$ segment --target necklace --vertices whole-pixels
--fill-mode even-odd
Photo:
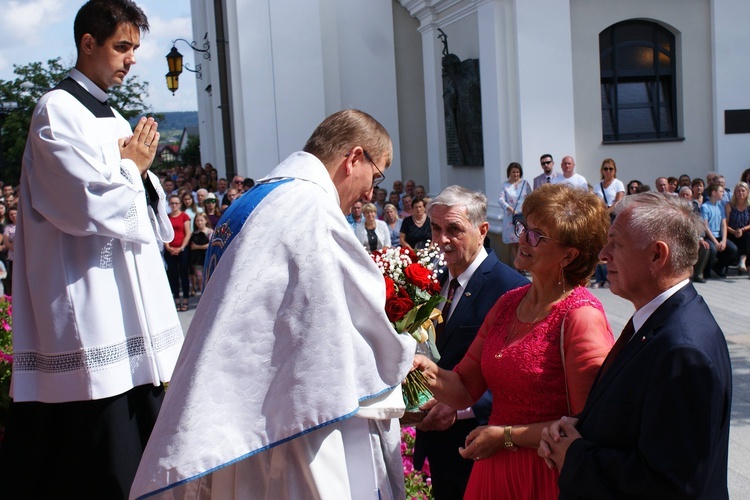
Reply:
[[[532,330],[546,309],[546,307],[541,307],[534,319],[531,323],[529,323],[525,330],[521,329],[521,335],[518,335],[519,329],[519,323],[521,323],[518,318],[518,310],[525,301],[528,296],[528,292],[527,292],[518,307],[515,314],[511,332],[507,336],[499,353],[494,356],[497,359],[502,358],[503,352],[513,341],[526,335],[530,331]]]

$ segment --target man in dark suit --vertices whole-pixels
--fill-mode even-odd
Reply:
[[[607,263],[612,292],[632,302],[636,311],[602,366],[582,412],[574,418],[564,418],[543,431],[539,454],[560,471],[561,498],[691,498],[728,499],[727,476],[732,374],[725,338],[710,311],[689,280],[698,252],[698,241],[705,228],[683,200],[650,192],[627,197],[619,204],[617,216],[609,234],[609,241],[599,256]]]
[[[528,283],[526,278],[499,261],[493,251],[486,252],[483,244],[490,226],[486,220],[487,200],[483,194],[471,191],[459,186],[450,186],[433,199],[428,208],[433,240],[443,252],[448,271],[442,294],[453,299],[443,307],[444,323],[438,325],[436,345],[441,356],[438,366],[450,370],[462,359],[476,335],[488,311],[505,292]],[[458,448],[464,446],[466,437],[476,426],[487,424],[492,402],[490,394],[486,393],[474,406],[458,412],[434,399],[421,408],[430,410],[418,427],[416,450],[417,462],[426,455],[429,459],[434,499],[461,499],[474,463],[459,456]]]

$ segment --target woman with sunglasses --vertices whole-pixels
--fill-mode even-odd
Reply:
[[[213,193],[208,193],[203,203],[204,205],[204,211],[207,215],[209,219],[212,228],[216,228],[221,216],[221,211],[218,206],[218,201],[216,195]]]
[[[533,283],[505,293],[491,309],[465,357],[452,371],[442,370],[424,356],[416,356],[414,366],[424,373],[437,400],[457,409],[470,407],[487,389],[491,391],[494,403],[488,425],[476,428],[466,437],[466,446],[460,449],[461,456],[475,461],[464,499],[557,499],[559,494],[557,485],[558,471],[549,469],[536,453],[543,428],[563,415],[574,415],[582,410],[592,383],[613,342],[613,336],[601,304],[585,287],[599,259],[598,254],[605,243],[610,223],[606,208],[595,195],[563,184],[545,184],[528,195],[522,208],[526,221],[515,222],[520,247],[514,266],[531,274]]]
[[[627,190],[626,195],[632,195],[640,193],[644,184],[641,181],[637,180],[631,180],[627,185]]]
[[[594,186],[594,192],[606,205],[610,214],[613,212],[615,206],[625,195],[625,187],[621,181],[616,178],[617,170],[614,159],[609,158],[604,159],[600,168],[601,178],[600,183]]]
[[[600,168],[601,180],[599,184],[594,187],[594,192],[604,203],[607,207],[610,214],[610,219],[614,220],[614,208],[619,201],[625,196],[625,188],[621,181],[616,178],[617,167],[614,160],[610,158],[606,158],[602,163]],[[599,263],[595,270],[595,281],[593,288],[604,287],[607,283],[607,271],[604,263]]]

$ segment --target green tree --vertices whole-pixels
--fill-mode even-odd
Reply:
[[[34,62],[22,66],[14,65],[14,73],[19,76],[13,80],[0,80],[0,102],[14,103],[18,106],[0,113],[0,155],[2,171],[0,175],[5,183],[17,184],[20,178],[21,162],[26,143],[26,139],[35,105],[43,94],[67,76],[70,69],[63,64],[61,58],[48,60],[46,65],[41,62]],[[148,108],[143,101],[148,95],[148,83],[139,80],[136,75],[125,80],[123,85],[109,89],[110,103],[116,109],[127,119],[143,114]]]
[[[182,161],[183,165],[202,165],[200,149],[200,140],[199,136],[189,135],[187,143],[184,149],[181,153]]]

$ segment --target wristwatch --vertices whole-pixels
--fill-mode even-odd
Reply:
[[[506,449],[511,450],[515,450],[516,448],[515,444],[513,443],[512,436],[511,431],[512,433],[512,426],[505,426],[504,431],[504,445]]]

